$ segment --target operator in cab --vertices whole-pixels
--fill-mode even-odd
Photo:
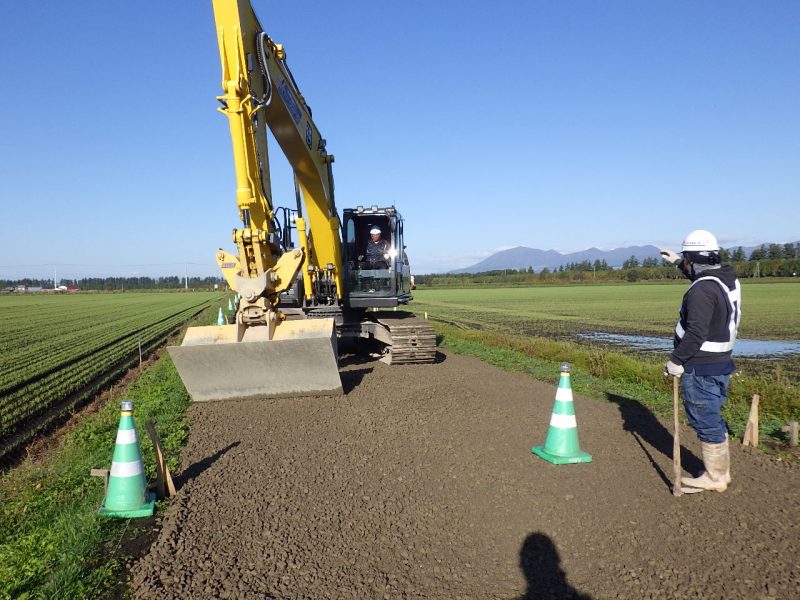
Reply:
[[[371,269],[387,269],[389,265],[388,263],[389,257],[390,243],[381,237],[381,231],[377,226],[373,226],[370,230],[370,238],[367,242],[364,256],[363,257],[366,263],[366,268]]]

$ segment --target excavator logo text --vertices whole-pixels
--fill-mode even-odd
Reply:
[[[302,117],[301,111],[288,85],[284,79],[281,79],[278,87],[280,96],[283,100],[286,107],[295,123],[299,123]]]

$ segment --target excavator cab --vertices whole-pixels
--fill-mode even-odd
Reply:
[[[408,302],[411,298],[411,281],[410,269],[403,240],[403,219],[394,207],[380,208],[374,205],[370,207],[359,206],[354,209],[344,209],[343,214],[343,259],[345,271],[345,281],[346,303],[350,308],[391,308]],[[376,229],[380,230],[380,239],[387,242],[387,250],[382,256],[368,255],[367,246],[371,237],[369,232]]]

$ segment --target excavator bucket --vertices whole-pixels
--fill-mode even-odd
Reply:
[[[189,328],[181,345],[168,347],[169,353],[193,401],[207,401],[240,398],[297,396],[342,394],[342,388],[337,362],[336,336],[333,319],[286,320],[276,327],[272,339],[268,338],[267,326],[247,328],[241,341],[237,341],[238,325],[209,326]]]

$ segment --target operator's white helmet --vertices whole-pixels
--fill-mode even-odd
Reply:
[[[377,227],[375,226],[370,229],[370,234],[381,234],[381,230]]]
[[[684,240],[682,246],[682,252],[719,252],[720,248],[716,237],[708,231],[698,229],[689,233]]]

